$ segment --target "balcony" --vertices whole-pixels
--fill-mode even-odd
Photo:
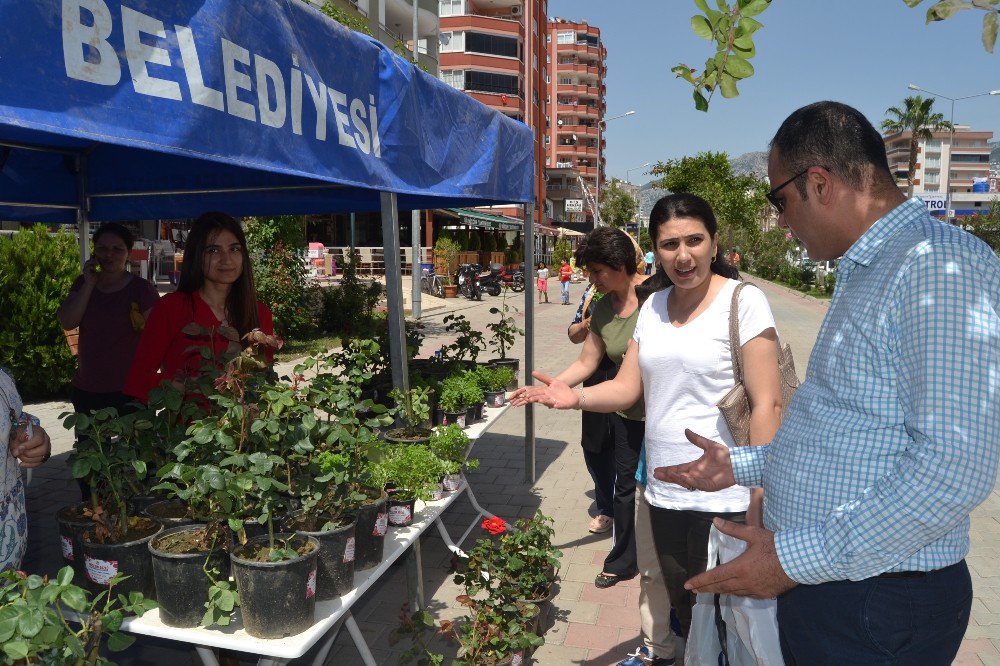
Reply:
[[[577,185],[575,186],[562,187],[556,186],[557,187],[550,186],[546,188],[547,197],[554,199],[583,198],[583,193],[581,188]]]
[[[595,126],[590,126],[579,124],[573,124],[565,123],[562,125],[557,127],[557,134],[570,135],[575,134],[579,137],[591,137],[596,138],[598,134],[598,128]]]
[[[524,38],[524,26],[518,17],[511,18],[494,16],[483,14],[469,13],[464,15],[454,16],[441,16],[440,21],[441,31],[480,30],[498,33],[505,33]]]
[[[521,63],[517,58],[461,52],[444,52],[439,55],[442,69],[458,69],[501,70],[512,73],[520,74]]]
[[[465,90],[464,92],[478,101],[492,108],[508,113],[524,113],[524,101],[522,97],[514,94],[485,92],[469,90]],[[506,104],[501,98],[506,96]]]

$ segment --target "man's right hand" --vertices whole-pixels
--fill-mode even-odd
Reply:
[[[704,451],[703,455],[694,461],[685,464],[655,468],[653,475],[658,480],[679,485],[690,490],[715,491],[730,487],[736,484],[730,459],[729,449],[726,445],[707,439],[686,428],[685,434],[690,442]]]

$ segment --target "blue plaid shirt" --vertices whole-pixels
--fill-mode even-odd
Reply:
[[[765,526],[775,532],[776,553],[787,576],[800,583],[813,584],[838,580],[860,580],[885,572],[939,569],[963,559],[969,548],[970,512],[990,494],[996,480],[1000,429],[1000,262],[986,245],[956,227],[932,219],[919,199],[910,199],[879,220],[852,245],[841,261],[834,296],[810,357],[807,378],[796,394],[770,446],[740,448],[731,455],[738,484],[765,487]]]

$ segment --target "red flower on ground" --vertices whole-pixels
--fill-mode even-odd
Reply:
[[[506,523],[502,518],[496,517],[491,517],[483,520],[481,527],[492,535],[502,534],[506,532]]]

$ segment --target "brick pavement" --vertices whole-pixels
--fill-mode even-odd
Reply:
[[[473,453],[483,464],[468,477],[482,505],[504,518],[532,515],[537,508],[556,520],[556,542],[563,552],[563,565],[544,646],[534,655],[534,663],[545,666],[614,664],[639,643],[638,579],[601,591],[592,584],[609,546],[609,536],[587,533],[587,521],[594,510],[592,485],[579,451],[579,414],[538,409],[536,413],[537,481],[534,485],[524,483],[523,450],[524,412],[510,409],[476,445]],[[994,554],[1000,542],[1000,497],[995,493],[973,514],[970,563],[975,591],[972,620],[956,664],[1000,664],[1000,567]],[[53,435],[56,452],[52,461],[38,471],[28,493],[30,537],[28,565],[35,571],[53,571],[59,564],[52,512],[78,497],[63,464],[72,439],[54,423],[56,415],[70,407],[64,402],[30,406]],[[395,627],[401,603],[408,597],[405,567],[395,567],[354,606],[354,614],[379,664],[395,664],[405,645],[389,646],[388,633]],[[805,374],[808,355],[827,305],[777,286],[764,284],[783,337],[793,347],[800,376]],[[565,341],[565,329],[576,307],[552,303],[535,306],[536,365],[543,370],[559,370],[574,358],[579,349]],[[436,533],[428,532],[422,540],[427,606],[442,620],[462,615],[455,598],[460,592],[447,572],[452,556]],[[448,308],[429,312],[424,318],[426,335],[424,355],[448,341],[443,334],[442,318],[451,310],[465,314],[479,331],[491,319],[487,309],[500,300],[486,296],[481,304],[461,299],[447,302]],[[145,640],[117,660],[124,665],[168,664],[176,666],[199,663],[188,650],[171,643]],[[443,516],[451,534],[461,534],[475,513],[464,496]],[[342,631],[326,664],[342,666],[361,663],[350,637]],[[575,304],[582,293],[582,285],[572,285],[571,296]],[[454,646],[437,643],[446,654],[454,654]],[[511,355],[524,358],[521,341]],[[514,302],[523,310],[522,296]],[[293,663],[312,663],[304,658]]]

